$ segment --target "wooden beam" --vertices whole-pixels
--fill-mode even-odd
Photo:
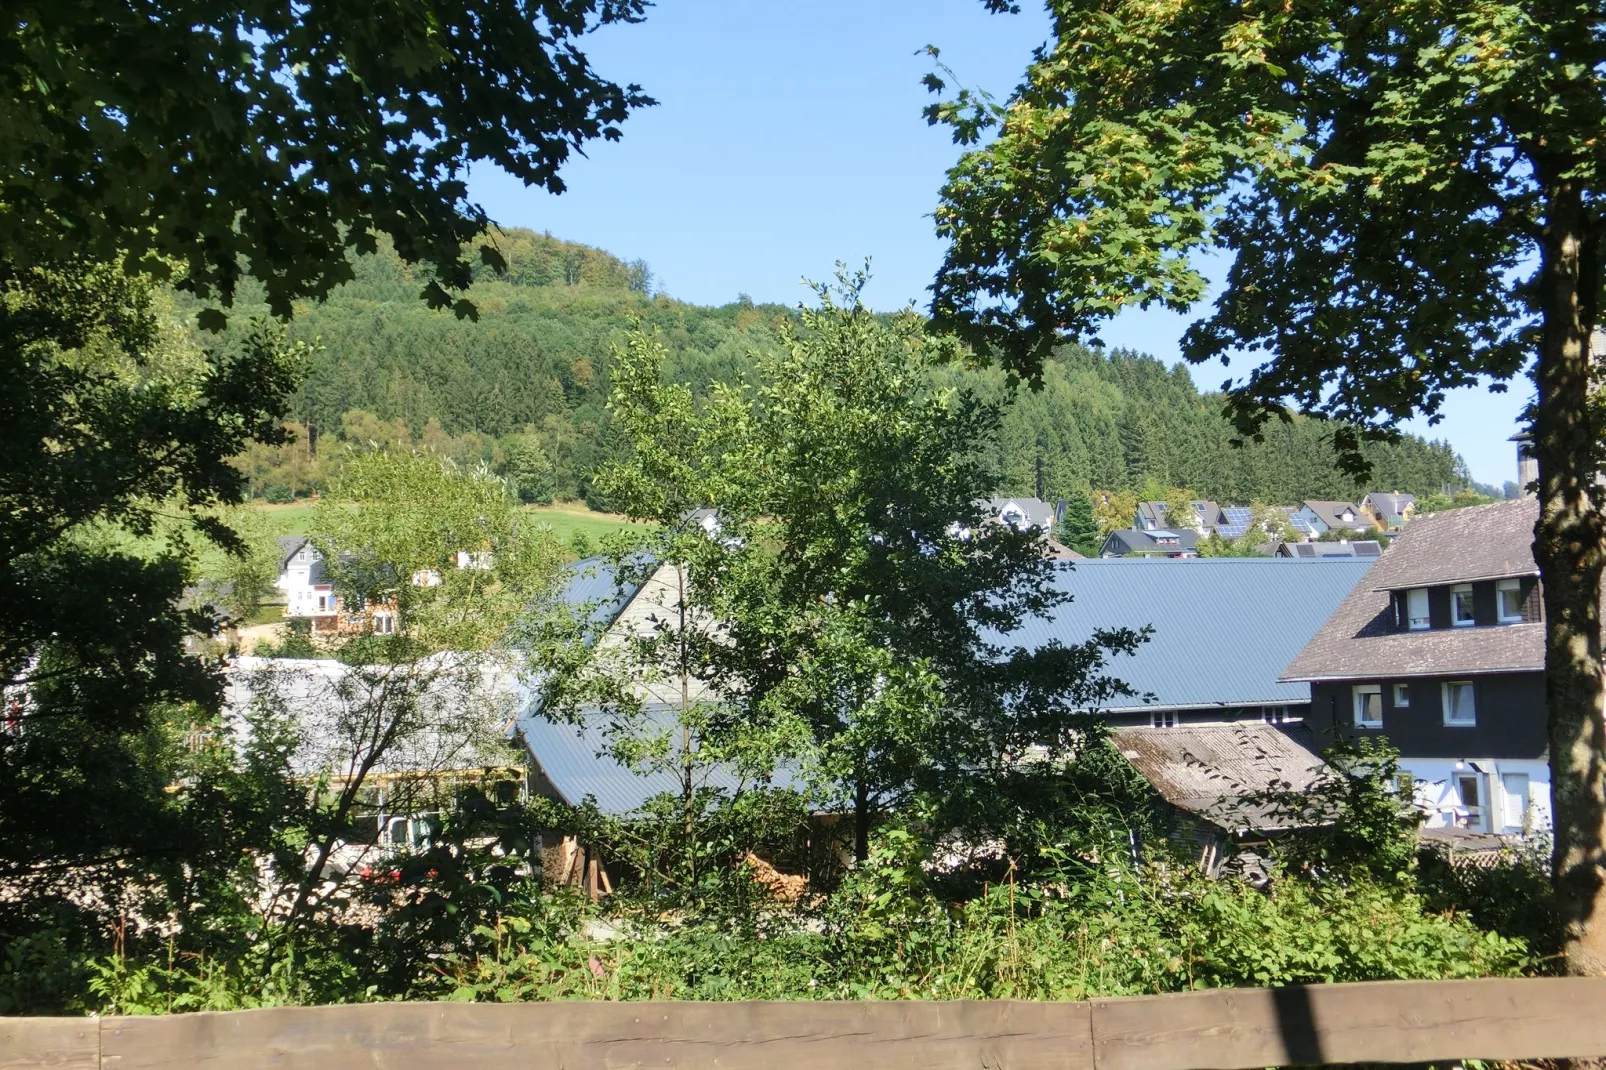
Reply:
[[[0,1018],[0,1070],[30,1070],[47,1067],[63,1070],[100,1070],[99,1020],[88,1018]]]
[[[816,1070],[877,1067],[935,1070],[1005,1067],[1023,1070],[1092,1070],[1087,1004],[965,1001],[953,1002],[811,1003],[807,1002],[621,1003],[566,1001],[555,1005],[385,1004],[299,1008],[103,1020],[105,1070],[264,1070],[306,1065],[331,1070],[516,1070],[551,1066],[574,1070],[635,1066],[772,1070],[780,1066],[807,1065]]]
[[[574,1002],[503,1005],[387,1003],[105,1019],[0,1018],[0,1070],[263,1070],[304,1065],[326,1070],[499,1070],[537,1066],[580,1068],[637,1065],[763,1070],[802,1064],[817,1070],[993,1068],[997,1070],[1232,1070],[1319,1063],[1446,1063],[1460,1059],[1531,1060],[1606,1056],[1606,978],[1542,978],[1428,982],[1394,982],[1218,990],[1090,1002],[959,1001],[663,1003]]]
[[[1234,1070],[1252,1067],[1374,1062],[1417,1063],[1463,1059],[1502,1060],[1581,1057],[1606,1054],[1606,978],[1534,978],[1430,982],[1376,982],[1260,989],[1223,989],[1171,995],[1098,1000],[1092,1003],[1093,1040],[1098,1070]]]

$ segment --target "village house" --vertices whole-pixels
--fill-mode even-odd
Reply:
[[[1037,497],[994,497],[981,503],[987,517],[995,522],[1013,527],[1019,530],[1037,530],[1047,535],[1053,534],[1062,520],[1065,504],[1063,499],[1053,505]]]
[[[1318,558],[1339,558],[1343,557],[1373,559],[1380,557],[1383,551],[1382,544],[1375,540],[1342,540],[1338,541],[1294,542],[1280,540],[1270,546],[1270,555],[1275,557],[1303,559]]]
[[[1111,532],[1107,537],[1099,553],[1102,558],[1140,557],[1173,558],[1197,558],[1198,533],[1191,529],[1180,530],[1162,529],[1146,530],[1128,529]]]
[[[1511,835],[1549,827],[1550,807],[1544,683],[1544,633],[1538,571],[1530,551],[1538,506],[1533,498],[1451,510],[1414,519],[1361,583],[1355,587],[1282,673],[1282,681],[1310,686],[1310,723],[1320,738],[1385,738],[1397,749],[1415,802],[1427,812],[1427,827]]]
[[[1397,532],[1416,514],[1416,499],[1414,495],[1393,491],[1388,492],[1371,492],[1365,495],[1359,504],[1362,512],[1380,532]]]
[[[1360,507],[1346,501],[1303,501],[1290,515],[1289,522],[1300,534],[1308,538],[1319,537],[1331,531],[1346,531],[1360,533],[1367,533],[1375,530],[1373,523]]]
[[[1281,783],[1303,783],[1321,763],[1304,723],[1310,704],[1310,687],[1278,679],[1283,668],[1366,573],[1371,561],[1360,559],[1292,561],[1228,558],[1196,560],[1168,569],[1129,560],[1087,560],[1058,570],[1055,582],[1075,598],[1006,636],[993,637],[1001,646],[1084,642],[1100,627],[1154,628],[1136,654],[1114,656],[1105,671],[1128,685],[1134,694],[1096,711],[1112,726],[1121,751],[1177,810],[1196,821],[1202,864],[1212,871],[1230,842],[1242,845],[1244,812],[1237,801]],[[680,791],[680,781],[667,770],[642,773],[623,767],[604,753],[609,718],[601,711],[583,715],[576,725],[543,717],[533,690],[516,726],[528,754],[530,791],[572,805],[591,799],[606,814],[629,815],[658,793]],[[605,562],[596,559],[576,564],[563,598],[588,613],[590,627],[606,636],[643,627],[644,622],[673,613],[678,589],[673,568],[659,568],[642,582],[619,584]],[[671,724],[680,689],[645,688],[639,693],[649,725],[656,716]],[[733,770],[712,767],[699,771],[708,785],[733,789],[741,783]],[[554,865],[570,877],[583,866],[580,846],[570,844],[561,851]]]

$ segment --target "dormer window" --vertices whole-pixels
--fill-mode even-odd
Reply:
[[[1523,619],[1521,583],[1519,579],[1508,579],[1497,582],[1497,618],[1502,623],[1520,623]]]
[[[1426,589],[1419,588],[1407,591],[1406,601],[1407,629],[1412,630],[1425,630],[1431,626],[1428,592]]]
[[[1473,589],[1470,584],[1461,584],[1451,588],[1451,612],[1452,624],[1456,627],[1467,627],[1475,624],[1475,613]]]

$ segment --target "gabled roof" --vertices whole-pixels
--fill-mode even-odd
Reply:
[[[1530,547],[1538,506],[1533,498],[1419,516],[1408,525],[1366,579],[1349,594],[1287,668],[1282,679],[1294,681],[1452,675],[1542,670],[1544,659],[1544,625],[1537,623],[1399,632],[1395,628],[1391,607],[1391,590],[1535,573]]]
[[[985,500],[983,507],[991,518],[1010,523],[1021,529],[1033,527],[1046,532],[1053,529],[1055,518],[1055,508],[1047,502],[1035,497],[996,497]]]
[[[1330,528],[1366,528],[1372,526],[1354,503],[1341,501],[1303,501],[1302,507],[1312,513]],[[1354,519],[1350,521],[1343,520],[1342,516],[1346,511],[1353,514]]]
[[[1248,531],[1252,522],[1252,511],[1249,507],[1228,506],[1221,509],[1222,521],[1216,525],[1215,532],[1224,539],[1234,539],[1243,537]]]
[[[286,570],[291,559],[299,549],[310,541],[309,537],[304,535],[280,536],[275,539],[279,550],[279,571],[282,572]]]
[[[1373,491],[1363,497],[1360,504],[1369,505],[1376,509],[1385,522],[1391,523],[1403,520],[1405,511],[1415,506],[1416,500],[1415,496],[1408,493],[1396,492],[1383,492]]]
[[[1142,697],[1116,700],[1110,709],[1238,707],[1308,702],[1308,686],[1278,682],[1283,669],[1353,587],[1364,581],[1371,562],[1351,559],[1295,561],[1260,558],[1209,558],[1160,563],[1131,559],[1086,560],[1058,569],[1054,586],[1072,596],[1072,602],[1053,608],[1046,618],[1031,618],[1013,633],[989,638],[1004,647],[1038,648],[1051,642],[1082,643],[1100,629],[1154,625],[1154,635],[1132,655],[1113,656],[1105,671],[1155,701],[1146,704]]]
[[[607,626],[613,622],[639,591],[642,584],[628,578],[621,584],[611,562],[604,556],[594,556],[574,562],[567,567],[568,576],[559,595],[561,601],[573,609],[589,608],[588,619],[591,625]]]
[[[1208,530],[1214,529],[1228,520],[1223,510],[1214,500],[1191,500],[1192,515],[1184,518],[1170,518],[1167,503],[1163,501],[1139,502],[1137,509],[1137,523],[1141,529],[1164,528],[1173,525],[1184,527],[1202,525]],[[1244,514],[1247,520],[1247,509]]]
[[[1399,589],[1539,574],[1532,553],[1532,542],[1539,509],[1535,497],[1454,509],[1418,516],[1396,542],[1395,548],[1407,547],[1409,552],[1399,555],[1395,567],[1380,573],[1375,578],[1377,589]]]
[[[1317,778],[1322,765],[1309,730],[1303,725],[1279,726],[1251,723],[1209,725],[1180,725],[1170,728],[1122,727],[1112,731],[1112,742],[1147,781],[1173,806],[1201,817],[1222,828],[1271,831],[1286,824],[1264,808],[1243,802],[1245,797],[1273,791],[1305,791]]]
[[[1176,529],[1159,529],[1151,531],[1128,529],[1111,532],[1107,539],[1102,552],[1120,554],[1165,554],[1197,550],[1198,533],[1190,528]],[[1176,539],[1174,543],[1161,543],[1161,538]]]

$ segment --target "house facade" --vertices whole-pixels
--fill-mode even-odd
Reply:
[[[1324,738],[1386,738],[1398,751],[1416,803],[1427,812],[1427,827],[1516,835],[1550,827],[1550,799],[1543,670],[1544,638],[1538,571],[1530,550],[1538,506],[1533,499],[1445,511],[1416,519],[1291,663],[1282,679],[1311,687],[1310,726]]]
[[[1380,532],[1398,532],[1416,513],[1416,500],[1414,495],[1392,491],[1388,492],[1371,492],[1365,495],[1359,504],[1362,512]]]
[[[312,635],[394,634],[399,625],[395,601],[375,604],[346,605],[336,592],[321,552],[308,536],[279,537],[280,567],[275,586],[285,597],[284,615],[288,618],[308,620]]]

